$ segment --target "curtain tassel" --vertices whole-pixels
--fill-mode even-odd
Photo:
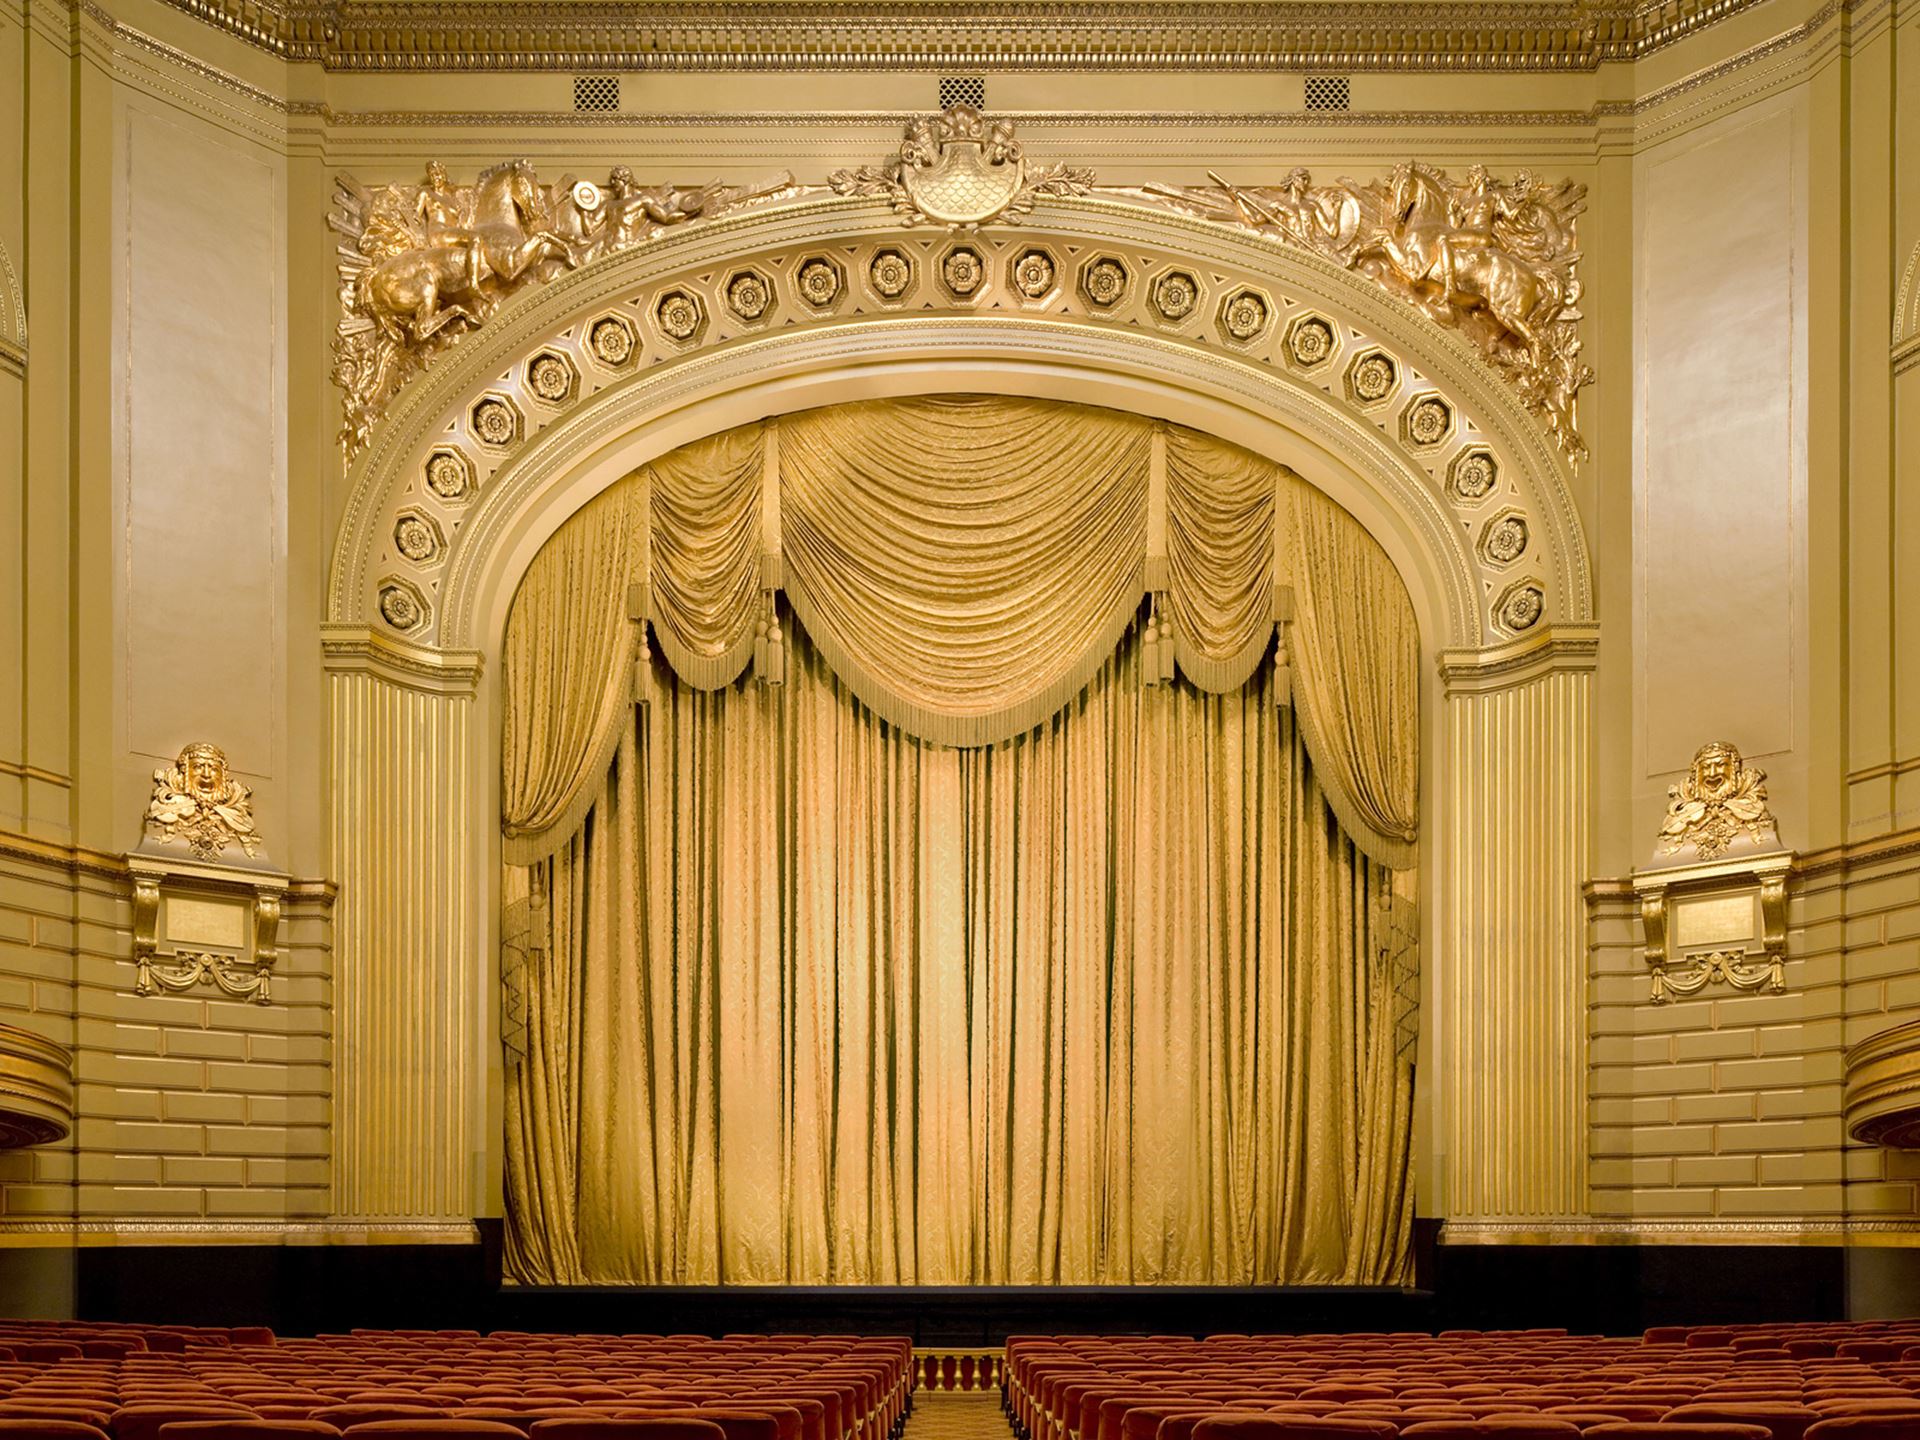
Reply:
[[[1170,616],[1161,613],[1162,592],[1151,592],[1149,612],[1142,640],[1142,683],[1150,686],[1171,684],[1175,679],[1174,627]]]
[[[631,691],[634,703],[638,706],[649,705],[653,686],[652,655],[647,621],[643,618],[636,621],[636,636],[632,662]]]
[[[1292,704],[1290,658],[1287,623],[1283,620],[1276,623],[1276,640],[1273,681],[1273,695],[1276,708],[1290,708]]]
[[[784,685],[786,678],[786,650],[782,628],[774,602],[774,591],[764,591],[765,603],[762,619],[756,629],[754,656],[756,676],[764,685]]]

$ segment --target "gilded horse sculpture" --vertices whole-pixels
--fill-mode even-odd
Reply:
[[[793,194],[791,176],[783,172],[756,185],[638,186],[624,166],[616,169],[605,186],[567,176],[553,187],[542,185],[530,160],[514,159],[482,171],[471,187],[452,186],[438,161],[429,163],[424,184],[363,188],[346,175],[338,178],[328,224],[348,241],[339,248],[341,315],[334,342],[334,380],[346,393],[341,443],[348,460],[365,442],[385,403],[411,375],[423,369],[462,335],[482,325],[523,283],[549,280],[598,258],[642,242],[669,226],[717,214],[751,201]]]
[[[1565,307],[1565,287],[1556,271],[1511,253],[1495,225],[1518,218],[1506,196],[1490,185],[1484,168],[1473,166],[1459,195],[1449,195],[1425,166],[1404,163],[1394,171],[1392,224],[1356,247],[1353,264],[1369,274],[1379,259],[1385,262],[1389,273],[1375,277],[1394,281],[1439,323],[1462,327],[1478,310],[1537,359],[1540,326]]]
[[[1143,202],[1247,228],[1359,274],[1469,339],[1576,462],[1588,453],[1575,425],[1575,399],[1594,374],[1581,358],[1574,221],[1586,204],[1584,185],[1545,182],[1524,171],[1502,182],[1477,165],[1457,181],[1427,164],[1402,163],[1387,180],[1316,185],[1307,169],[1293,169],[1279,186],[1239,187],[1212,173],[1207,186],[1100,187],[1084,167],[1030,164],[1011,123],[963,105],[912,125],[886,162],[832,173],[828,186],[840,195],[883,198],[907,226],[931,222],[957,231],[1021,219],[1040,199],[1091,196]],[[486,169],[472,187],[451,186],[443,166],[430,164],[424,185],[390,184],[368,189],[339,176],[329,224],[349,242],[339,248],[341,315],[335,338],[334,381],[346,392],[341,442],[348,461],[364,445],[387,402],[408,379],[485,320],[524,282],[540,282],[653,239],[667,229],[804,193],[785,172],[755,185],[640,185],[623,165],[603,185],[568,177],[544,187],[526,159]]]
[[[361,253],[382,256],[359,276],[359,298],[362,311],[396,342],[421,344],[455,321],[479,325],[497,302],[484,288],[491,278],[512,286],[537,261],[551,257],[573,262],[567,241],[553,231],[548,207],[529,163],[518,159],[481,172],[465,216],[449,224],[457,212],[441,202],[424,209],[426,245],[415,245],[415,232],[396,233],[391,221],[377,220],[359,238]],[[435,187],[430,169],[430,184],[422,199],[444,192],[444,184]]]

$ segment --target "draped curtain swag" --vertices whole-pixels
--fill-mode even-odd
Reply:
[[[505,648],[502,801],[507,860],[528,865],[568,845],[603,788],[623,728],[636,642],[627,602],[632,588],[678,682],[705,691],[730,685],[753,658],[779,585],[833,672],[878,716],[935,745],[1004,743],[1058,712],[1109,658],[1151,583],[1182,674],[1203,692],[1226,693],[1244,686],[1272,647],[1274,622],[1294,615],[1283,636],[1302,735],[1334,812],[1363,853],[1395,869],[1412,865],[1418,815],[1417,631],[1406,592],[1385,554],[1350,516],[1283,467],[1203,434],[1097,408],[1007,397],[969,396],[861,402],[755,423],[682,448],[645,466],[567,522],[536,559],[512,607]]]

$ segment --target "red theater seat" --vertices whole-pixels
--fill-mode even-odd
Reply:
[[[1306,1417],[1276,1417],[1255,1421],[1259,1428],[1236,1431],[1231,1440],[1393,1440],[1399,1430],[1392,1421],[1376,1418]],[[1209,1432],[1199,1440],[1229,1440],[1225,1433]],[[1232,1423],[1242,1423],[1241,1417],[1236,1417]]]
[[[400,1419],[365,1423],[350,1428],[343,1433],[352,1440],[489,1440],[519,1440],[520,1432],[511,1426],[476,1420],[462,1420],[444,1416],[426,1419]]]
[[[726,1432],[718,1423],[684,1414],[654,1418],[572,1417],[539,1421],[531,1430],[532,1440],[726,1440]]]
[[[0,1440],[109,1440],[107,1431],[102,1427],[75,1420],[43,1418],[19,1418],[0,1416]]]
[[[252,1412],[236,1404],[208,1403],[136,1403],[121,1407],[112,1416],[111,1427],[115,1440],[159,1440],[159,1431],[166,1424],[192,1420],[219,1420],[239,1417],[254,1418]]]
[[[1802,1440],[1805,1430],[1820,1417],[1818,1412],[1805,1405],[1787,1401],[1704,1401],[1675,1408],[1664,1418],[1675,1421],[1728,1421],[1758,1425],[1766,1428],[1773,1440]]]
[[[332,1425],[309,1420],[273,1420],[253,1418],[247,1419],[172,1422],[160,1427],[160,1440],[337,1440],[341,1432]]]
[[[1583,1437],[1596,1437],[1600,1440],[1768,1440],[1769,1433],[1765,1427],[1724,1422],[1631,1422],[1590,1427],[1583,1430]]]

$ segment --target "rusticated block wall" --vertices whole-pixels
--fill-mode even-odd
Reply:
[[[0,847],[0,1021],[21,1025],[69,1046],[75,1053],[76,1126],[66,1144],[0,1154],[0,1234],[141,1233],[159,1226],[257,1226],[323,1218],[328,1211],[331,1086],[331,894],[320,887],[297,887],[286,903],[270,1004],[234,1001],[211,987],[146,997],[134,995],[130,883],[110,856],[66,858]]]
[[[1805,858],[1790,883],[1786,992],[1750,994],[1715,984],[1691,999],[1652,1004],[1637,905],[1624,885],[1590,887],[1592,1191],[1595,1221],[1696,1222],[1708,1228],[1779,1227],[1810,1220],[1814,1231],[1837,1230],[1842,1222],[1860,1234],[1920,1218],[1920,1156],[1849,1143],[1841,1119],[1843,1056],[1847,1047],[1878,1031],[1920,1017],[1920,844],[1893,842]]]

